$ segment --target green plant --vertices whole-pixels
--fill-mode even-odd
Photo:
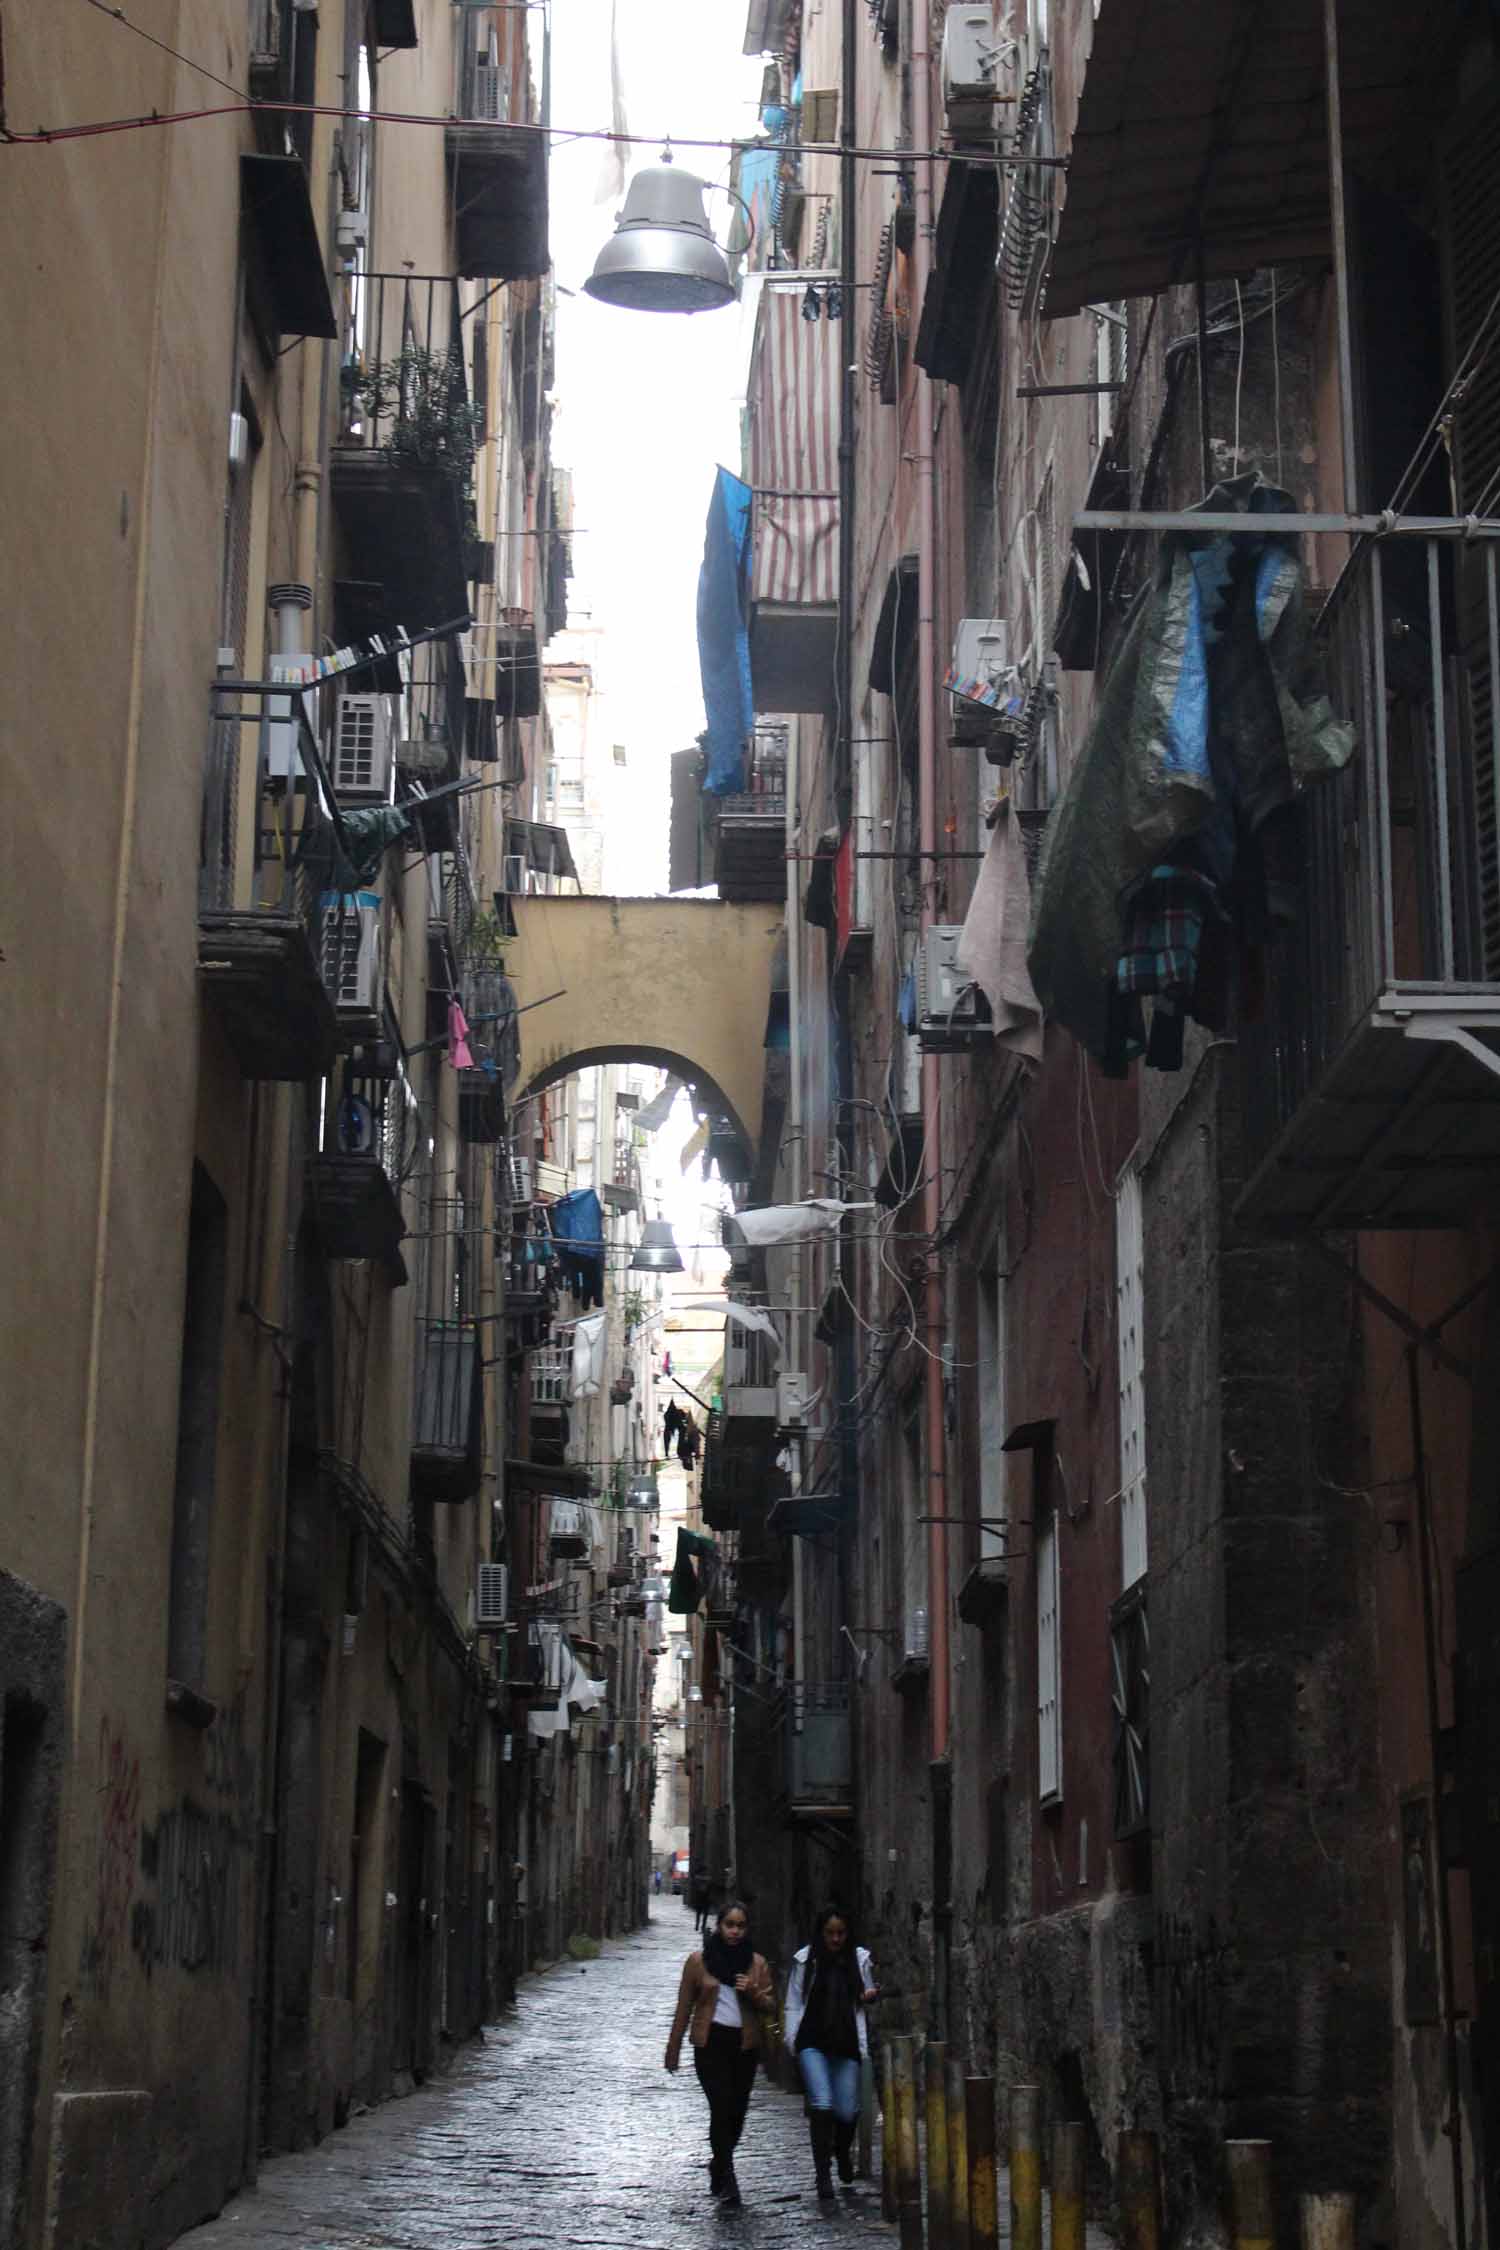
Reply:
[[[462,352],[453,346],[439,351],[409,343],[396,358],[354,373],[351,389],[372,422],[378,444],[395,457],[443,468],[467,488],[472,472],[482,415],[469,401]]]
[[[632,1329],[642,1324],[646,1317],[646,1302],[644,1293],[641,1289],[632,1287],[625,1291],[623,1302],[624,1317],[627,1329]]]
[[[475,969],[503,968],[506,934],[498,916],[491,909],[480,909],[474,913],[469,926],[466,949],[467,964]]]

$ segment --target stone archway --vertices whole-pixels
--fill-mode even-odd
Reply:
[[[513,1095],[517,1100],[591,1064],[632,1060],[655,1064],[684,1079],[731,1122],[752,1151],[759,1142],[764,1074],[764,1040],[776,948],[785,920],[780,902],[732,903],[706,899],[531,896],[514,901],[518,937],[508,945],[506,966],[519,1002],[520,1068]]]

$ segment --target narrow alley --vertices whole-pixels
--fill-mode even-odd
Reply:
[[[847,2244],[895,2240],[881,2220],[878,2178],[841,2193],[838,2215],[822,2215],[815,2199],[801,2101],[758,2077],[737,2167],[744,2203],[739,2213],[721,2213],[706,2192],[706,2108],[688,2060],[674,2078],[661,2065],[681,1959],[694,1945],[693,1920],[674,1898],[658,1900],[653,1921],[591,1962],[563,1964],[524,1984],[515,2009],[445,2076],[356,2118],[313,2150],[264,2162],[256,2189],[233,2200],[216,2220],[180,2238],[188,2250],[312,2250],[531,2250],[532,2245],[628,2246],[628,2250],[682,2250],[731,2228],[765,2250],[800,2244],[836,2225]]]

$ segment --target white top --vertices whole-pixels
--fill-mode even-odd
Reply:
[[[741,2029],[743,2023],[743,2014],[740,1999],[732,1983],[720,1981],[712,2020],[715,2025],[722,2024]]]
[[[787,2048],[793,2051],[807,1996],[807,1973],[811,1947],[805,1945],[796,1955],[788,1978],[784,2014],[784,2039]],[[872,1989],[875,1984],[872,1956],[866,1947],[856,1946],[855,1951],[859,1989]],[[854,2011],[861,2058],[867,2057],[869,2052],[866,2011],[856,1995]]]

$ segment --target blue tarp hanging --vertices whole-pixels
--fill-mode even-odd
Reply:
[[[600,1199],[591,1188],[564,1195],[547,1209],[555,1245],[557,1262],[562,1279],[584,1308],[604,1303],[604,1234]]]
[[[706,794],[732,794],[744,788],[745,748],[753,727],[747,610],[750,543],[750,487],[722,467],[717,472],[708,517],[697,601],[697,624],[702,691],[707,723],[704,739],[707,761],[703,787]]]

